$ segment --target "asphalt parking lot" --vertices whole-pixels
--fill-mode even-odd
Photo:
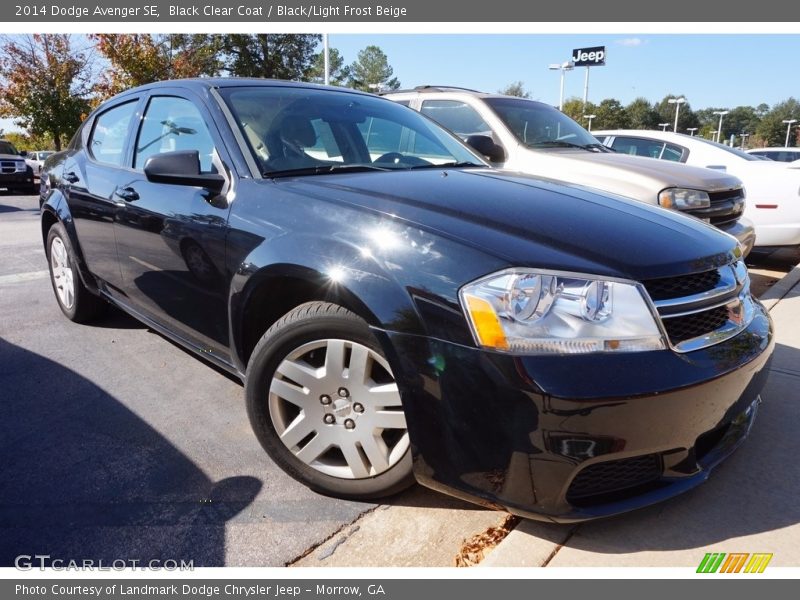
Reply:
[[[0,201],[0,447],[4,463],[0,489],[0,565],[10,565],[18,554],[47,554],[62,558],[194,560],[195,566],[250,565],[451,566],[464,540],[501,522],[506,517],[417,487],[381,505],[341,501],[315,494],[282,473],[263,453],[246,419],[241,385],[117,310],[90,327],[73,324],[62,316],[52,296],[38,222],[37,197],[2,195]],[[670,502],[630,515],[575,527],[522,523],[508,540],[524,540],[529,561],[536,558],[535,546],[551,565],[669,565],[669,556],[690,564],[703,547],[732,542],[721,551],[776,551],[775,565],[800,562],[800,470],[794,458],[800,451],[795,427],[800,413],[796,395],[798,349],[780,340],[758,423],[745,447],[718,470],[711,483]],[[754,289],[759,296],[797,263],[796,256],[774,256],[750,260]],[[495,567],[514,562],[496,553]]]

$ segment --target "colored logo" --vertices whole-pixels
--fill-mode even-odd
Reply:
[[[773,556],[773,553],[706,553],[695,572],[699,573],[763,573]]]

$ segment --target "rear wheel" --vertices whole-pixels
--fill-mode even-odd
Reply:
[[[408,433],[399,391],[390,367],[366,322],[341,306],[323,302],[312,302],[300,306],[283,317],[266,332],[254,349],[247,369],[246,392],[249,419],[261,444],[276,463],[291,476],[319,492],[354,499],[376,498],[399,492],[413,483]]]
[[[59,307],[66,317],[75,322],[82,323],[90,321],[98,316],[104,311],[106,304],[102,299],[92,293],[85,287],[78,271],[75,255],[66,231],[61,223],[56,223],[49,230],[46,247],[51,281]]]

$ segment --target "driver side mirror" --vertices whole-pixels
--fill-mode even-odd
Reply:
[[[491,137],[484,135],[471,135],[466,139],[466,143],[479,153],[487,158],[490,162],[497,163],[504,162],[506,158],[503,148],[494,142]]]
[[[150,157],[145,163],[144,172],[149,182],[200,187],[207,189],[215,193],[220,193],[226,182],[224,176],[214,173],[201,173],[200,168],[199,152],[195,150],[176,151],[157,154]]]
[[[28,156],[28,152],[26,150],[23,150],[19,151],[19,156],[23,157],[24,158]]]

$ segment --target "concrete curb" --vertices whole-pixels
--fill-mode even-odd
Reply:
[[[772,310],[774,306],[790,293],[792,289],[800,283],[800,263],[789,272],[763,294],[759,299],[766,307],[768,310]]]

